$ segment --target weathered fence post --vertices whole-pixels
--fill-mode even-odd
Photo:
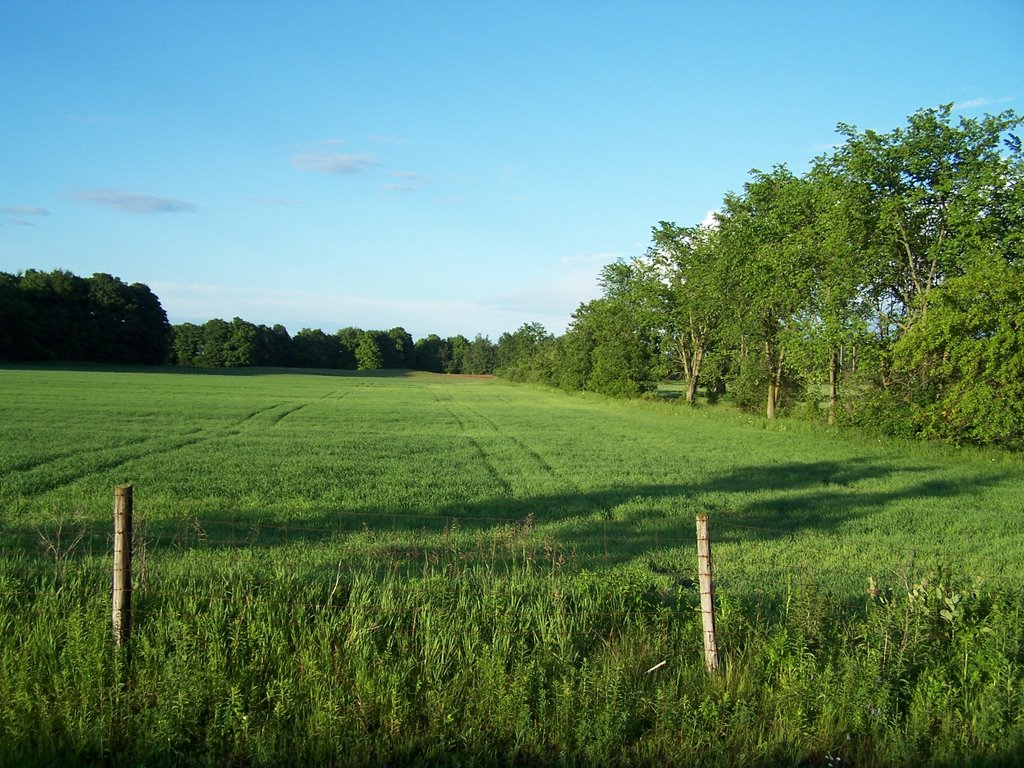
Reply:
[[[131,573],[133,485],[118,486],[115,490],[114,523],[114,551],[112,605],[112,618],[113,640],[116,647],[126,647],[129,643],[131,628],[131,594],[132,584]]]
[[[714,598],[712,576],[711,556],[708,517],[706,513],[698,513],[696,518],[698,561],[699,585],[700,590],[705,656],[706,665],[709,673],[717,671],[719,664],[714,612]]]

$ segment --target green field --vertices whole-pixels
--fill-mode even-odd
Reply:
[[[666,764],[961,764],[1012,764],[1024,746],[1024,536],[1024,460],[1005,454],[863,439],[796,422],[771,423],[707,407],[691,411],[669,401],[616,401],[482,379],[428,375],[313,375],[261,370],[220,374],[11,368],[0,370],[0,629],[0,764],[64,763],[181,764]],[[135,484],[136,592],[131,664],[109,648],[111,510],[114,486]],[[724,670],[711,679],[704,672],[696,591],[695,516],[710,513]]]

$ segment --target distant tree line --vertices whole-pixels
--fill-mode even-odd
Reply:
[[[85,361],[132,364],[162,364],[168,359],[172,332],[167,317],[156,295],[143,283],[128,284],[104,272],[85,279],[63,270],[48,271],[28,270],[21,274],[0,273],[0,359],[16,361]]]
[[[1016,131],[1023,121],[1011,112],[953,123],[950,106],[916,112],[905,126],[883,134],[839,125],[844,142],[815,161],[803,176],[778,165],[768,172],[755,171],[740,193],[727,193],[713,226],[682,227],[664,220],[653,228],[652,245],[643,256],[605,266],[601,276],[602,296],[579,307],[566,334],[557,340],[526,326],[499,346],[499,360],[511,375],[566,387],[634,397],[652,391],[665,378],[679,379],[686,402],[727,397],[742,408],[771,417],[794,411],[898,435],[932,437],[956,442],[1024,448],[1024,157]]]
[[[410,369],[444,373],[490,374],[495,371],[496,347],[487,337],[477,335],[472,341],[461,335],[444,338],[431,334],[415,342],[404,328],[396,327],[386,331],[344,327],[331,335],[319,329],[304,328],[291,337],[283,326],[257,325],[237,317],[230,322],[214,318],[201,325],[186,323],[173,326],[172,364],[202,367],[233,367],[266,366],[351,370]]]
[[[460,334],[445,339],[433,333],[415,342],[402,326],[386,331],[346,327],[330,335],[319,329],[304,328],[292,337],[283,325],[258,325],[236,317],[232,320],[212,319],[202,324],[184,323],[171,326],[157,296],[143,283],[127,284],[116,277],[101,272],[85,279],[61,268],[50,272],[30,269],[18,274],[0,273],[0,360],[34,362],[90,362],[123,364],[176,365],[200,367],[288,367],[355,370],[412,369],[442,373],[493,374],[498,360],[498,347],[485,336],[478,335],[471,340]]]

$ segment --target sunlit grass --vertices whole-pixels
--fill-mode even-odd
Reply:
[[[655,402],[625,403],[485,380],[432,376],[213,375],[12,369],[0,371],[0,764],[395,764],[440,762],[572,764],[761,764],[952,765],[970,758],[1009,765],[1024,746],[1024,630],[1022,626],[1024,467],[1014,456],[852,438],[813,428]],[[130,668],[110,651],[110,512],[114,485],[135,483],[136,523],[135,617]],[[694,515],[711,513],[724,671],[710,679],[703,669],[695,577]]]

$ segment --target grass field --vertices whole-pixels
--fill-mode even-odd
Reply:
[[[487,380],[427,375],[301,375],[289,372],[201,373],[0,368],[0,637],[0,764],[105,763],[138,764],[735,764],[1014,764],[1024,747],[1024,536],[1024,461],[1005,454],[866,440],[795,422],[768,423],[724,411],[658,402],[619,402]],[[110,514],[115,484],[134,483],[137,533],[135,619],[130,666],[109,648]],[[725,668],[713,679],[704,673],[697,599],[694,516],[710,513]]]

